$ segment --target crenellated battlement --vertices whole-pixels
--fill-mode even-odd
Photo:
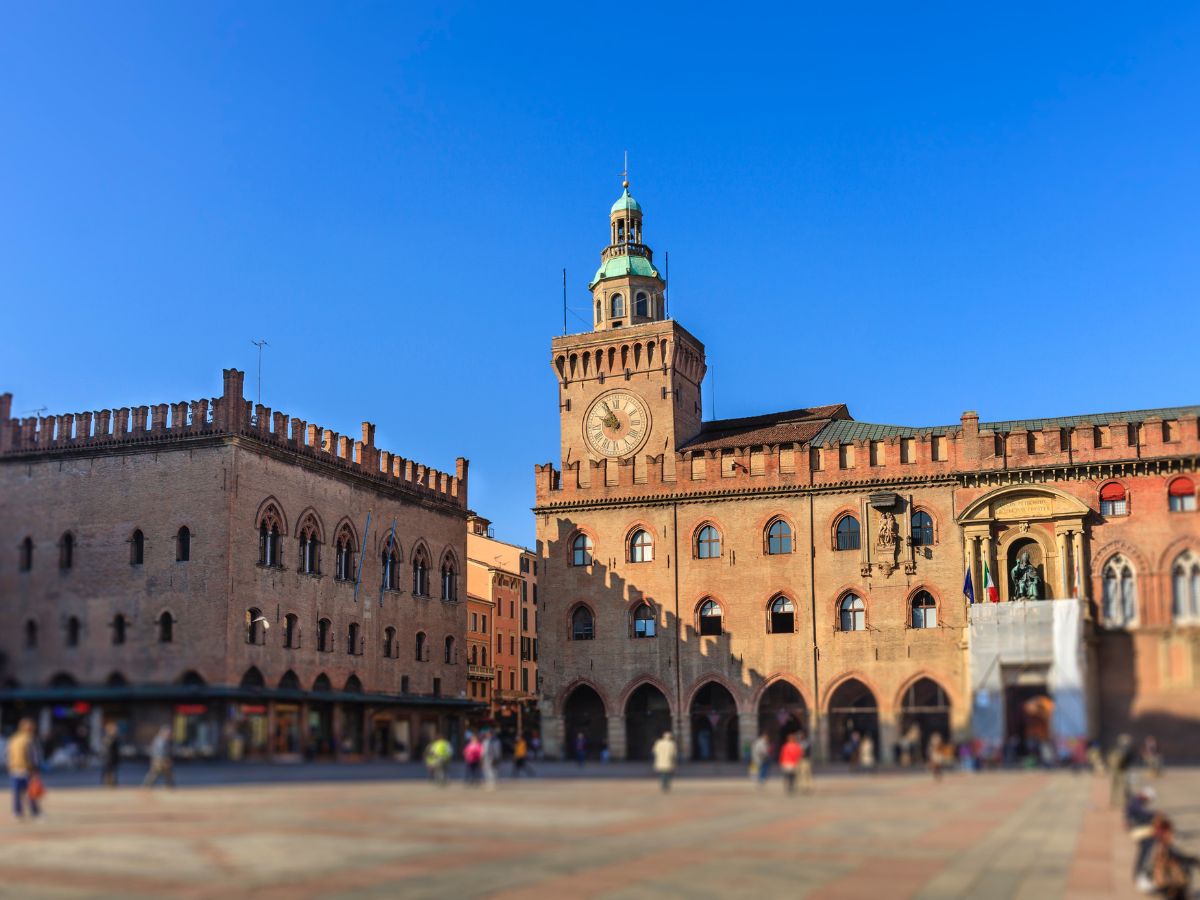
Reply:
[[[1123,464],[1184,460],[1183,469],[1194,470],[1200,453],[1200,406],[1049,419],[980,423],[976,412],[965,412],[957,425],[917,427],[866,424],[847,418],[828,419],[810,439],[760,444],[735,437],[700,438],[675,454],[644,455],[616,461],[590,459],[567,462],[560,470],[551,463],[535,466],[538,505],[658,495],[668,491],[675,494],[757,491],[805,487],[821,489],[858,489],[878,483],[899,483],[1043,469],[1083,468],[1096,477]],[[705,423],[706,432],[726,433],[725,423]],[[757,418],[753,434],[760,439],[766,432]]]
[[[419,494],[467,508],[468,460],[458,457],[455,474],[448,474],[374,446],[375,424],[363,421],[359,440],[243,399],[244,372],[232,368],[223,372],[223,392],[221,397],[85,412],[23,418],[11,418],[12,393],[0,394],[0,458],[180,441],[202,437],[241,436],[414,491]]]

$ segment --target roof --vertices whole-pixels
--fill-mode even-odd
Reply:
[[[794,410],[751,417],[710,421],[703,423],[701,433],[681,449],[688,451],[700,451],[770,444],[811,442],[831,421],[850,417],[845,403],[825,406]]]
[[[630,195],[627,186],[621,195],[611,208],[610,213],[628,210],[641,212],[641,208],[637,201]]]
[[[656,268],[643,256],[623,254],[611,258],[602,264],[596,273],[589,286],[594,285],[602,279],[628,275],[636,275],[646,277],[658,278],[659,274]]]
[[[913,437],[923,434],[944,434],[958,427],[957,425],[945,425],[924,427],[877,424],[852,420],[847,418],[830,422],[811,442],[816,446],[829,446],[865,440],[883,440],[893,437]]]
[[[1139,422],[1148,419],[1174,419],[1200,416],[1200,406],[1174,407],[1044,418],[987,422],[980,422],[980,431],[1005,432],[1038,430],[1085,425],[1107,425],[1114,422]]]

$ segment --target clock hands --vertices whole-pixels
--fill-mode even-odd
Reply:
[[[615,414],[608,405],[607,401],[602,401],[602,405],[606,413],[602,420],[603,424],[607,427],[615,429],[620,429],[621,425],[619,418]]]

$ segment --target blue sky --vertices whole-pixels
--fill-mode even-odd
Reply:
[[[671,254],[671,313],[707,344],[720,418],[843,401],[860,420],[922,424],[953,422],[970,407],[989,420],[1196,403],[1200,268],[1200,9],[1192,4],[1005,4],[988,12],[973,4],[777,6],[682,5],[334,4],[10,3],[0,9],[0,280],[6,324],[0,390],[12,390],[16,415],[167,402],[219,394],[221,367],[244,367],[253,396],[256,338],[267,338],[262,389],[266,404],[348,434],[366,417],[378,424],[377,444],[447,471],[459,453],[472,459],[471,503],[507,540],[532,541],[533,463],[556,458],[558,425],[548,339],[562,330],[561,269],[567,268],[570,305],[583,316],[626,149],[649,244]]]

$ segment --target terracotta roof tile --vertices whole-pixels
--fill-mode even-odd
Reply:
[[[681,449],[688,451],[702,451],[761,445],[774,445],[782,443],[801,443],[809,441],[818,434],[834,419],[849,419],[849,413],[844,403],[825,406],[794,410],[758,416],[705,422],[699,435]]]

